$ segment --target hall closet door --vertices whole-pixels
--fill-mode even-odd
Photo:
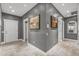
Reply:
[[[9,42],[17,41],[18,39],[18,22],[19,21],[15,20],[4,19],[4,40],[6,43]]]

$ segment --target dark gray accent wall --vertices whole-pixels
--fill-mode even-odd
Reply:
[[[2,31],[4,31],[4,19],[14,20],[18,21],[18,39],[21,39],[22,37],[21,32],[22,34],[22,28],[23,30],[22,25],[22,18],[17,16],[11,15],[6,13],[2,13]],[[2,33],[1,36],[1,40],[3,43],[4,39],[4,33]],[[21,24],[20,25],[20,23],[21,23]]]
[[[58,41],[58,28],[54,30],[51,29],[50,24],[50,16],[54,16],[56,13],[58,16],[56,18],[60,16],[61,16],[57,11],[52,4],[46,4],[46,24],[49,24],[49,28],[47,28],[47,32],[48,34],[46,44],[46,49],[48,50],[54,46]]]
[[[67,25],[69,21],[74,21],[79,22],[77,20],[77,16],[72,16],[74,17],[69,17],[64,19],[64,36],[65,38],[77,40],[77,34],[67,33]]]
[[[46,13],[45,15],[46,11],[46,4],[39,4],[37,5],[27,13],[23,16],[23,19],[28,18],[30,18],[30,16],[36,16],[40,14],[40,30],[29,30],[29,43],[33,44],[34,45],[44,51],[46,51],[46,38],[47,38],[45,34],[46,32],[46,23],[45,18],[46,20]]]
[[[1,3],[0,5],[0,25],[1,23]],[[0,26],[0,43],[1,41],[1,24]]]
[[[47,28],[47,24],[49,24],[50,27],[50,15],[51,16],[55,15],[53,14],[59,14],[57,15],[61,16],[57,11],[52,4],[47,4],[49,3],[45,4],[38,4],[27,13],[22,17],[24,18],[22,19],[29,18],[30,21],[30,17],[36,16],[40,14],[40,30],[29,30],[29,40],[28,38],[29,42],[30,43],[34,45],[42,50],[46,52],[48,50],[54,46],[58,41],[58,32],[57,31],[59,30],[55,29],[57,30],[51,30],[51,28],[49,28],[51,27]],[[48,36],[45,34],[48,33]],[[52,10],[52,11],[49,10],[53,9]]]

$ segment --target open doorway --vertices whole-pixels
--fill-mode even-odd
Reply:
[[[58,20],[58,41],[62,41],[64,38],[64,21],[62,17],[59,17]]]
[[[73,16],[72,16],[65,18],[64,24],[65,22],[64,27],[64,40],[77,40],[78,31],[77,27],[78,29],[78,25],[76,24],[78,24],[77,15]]]
[[[23,25],[23,32],[24,36],[23,34],[24,38],[23,36],[24,42],[27,42],[28,44],[28,18],[26,18],[25,20],[24,18]]]

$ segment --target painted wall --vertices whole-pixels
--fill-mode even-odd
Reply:
[[[69,39],[73,39],[77,40],[77,34],[67,33],[67,25],[69,21],[76,21],[77,23],[77,16],[73,16],[75,17],[70,17],[65,19],[64,24],[64,37]],[[76,27],[76,29],[77,29],[77,28]]]
[[[47,37],[46,46],[47,48],[46,49],[48,50],[54,46],[58,41],[58,28],[54,30],[51,30],[50,23],[50,16],[53,16],[57,18],[58,20],[60,16],[61,17],[61,16],[54,6],[51,4],[46,4],[46,27],[48,23],[49,24],[49,28],[46,28],[47,30],[46,34],[47,32],[48,34],[49,35],[45,37]],[[61,20],[62,20],[63,19],[61,19]]]
[[[79,38],[79,3],[77,7],[78,7],[77,9],[78,11],[78,17],[77,15],[78,23],[78,36],[77,37],[79,41]]]
[[[18,20],[18,39],[21,39],[22,37],[21,32],[22,34],[22,27],[21,29],[22,25],[22,18],[17,16],[12,15],[4,13],[2,13],[2,31],[4,31],[4,19],[17,20]],[[0,34],[2,35],[1,40],[3,43],[4,39],[4,33]]]
[[[42,50],[46,51],[46,34],[45,36],[46,28],[46,23],[45,18],[46,20],[46,14],[45,16],[46,10],[45,12],[46,8],[46,5],[44,4],[39,4],[37,5],[27,13],[23,16],[23,19],[28,18],[32,17],[30,16],[35,16],[40,14],[40,30],[29,30],[29,42]]]
[[[23,16],[23,19],[28,18],[39,15],[40,13],[40,30],[29,30],[29,43],[33,44],[34,45],[44,51],[46,51],[53,47],[58,41],[58,36],[57,29],[55,30],[51,30],[50,25],[50,16],[52,15],[53,17],[54,14],[58,14],[57,18],[58,17],[61,15],[57,12],[57,11],[53,6],[52,4],[39,4],[37,5],[33,8],[27,13]],[[47,28],[47,24],[49,24],[49,28]],[[48,37],[47,35],[48,32]]]
[[[0,5],[0,43],[1,41],[1,3]]]

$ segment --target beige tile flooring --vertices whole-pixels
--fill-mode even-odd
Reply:
[[[64,42],[60,42],[57,44],[52,48],[50,48],[52,49],[48,51],[47,54],[47,55],[52,56],[79,56],[79,43],[74,41],[62,41]]]
[[[17,42],[9,43],[5,45],[1,45],[0,48],[0,56],[79,56],[79,43],[74,41],[66,41],[60,42],[57,44],[47,52],[46,53],[37,48],[30,44],[29,43],[27,47],[27,44],[25,42],[19,41]]]
[[[25,42],[19,41],[20,42],[9,43],[5,45],[0,46],[0,55],[3,56],[41,56],[45,55],[45,53],[39,49],[30,44],[29,43],[27,47],[27,44]]]

